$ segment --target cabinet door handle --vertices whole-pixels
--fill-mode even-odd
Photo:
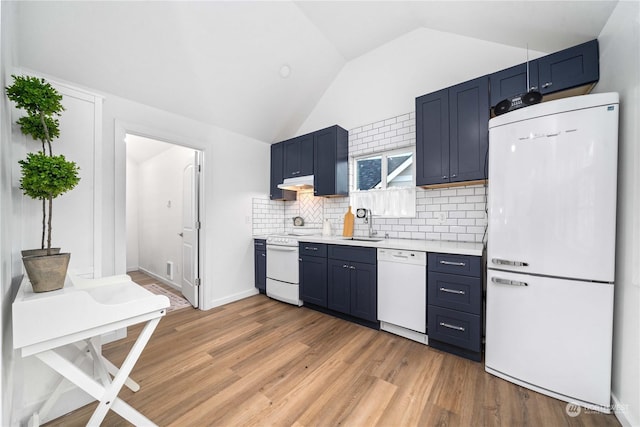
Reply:
[[[442,260],[441,259],[440,264],[444,265],[455,266],[462,266],[460,267],[466,266],[466,263],[464,262],[455,262]]]
[[[264,253],[261,254],[262,257],[266,257],[266,254]]]
[[[354,266],[349,266],[349,268],[354,270],[357,268]]]
[[[307,250],[317,251],[318,249],[318,247],[308,247],[306,245],[304,249]]]
[[[460,326],[452,325],[444,322],[440,322],[439,325],[447,328],[463,332],[465,331],[465,328]]]
[[[450,176],[453,178],[457,177],[457,173],[456,175],[455,173]]]
[[[552,86],[553,83],[551,82],[547,82],[541,87],[546,88],[550,86]]]
[[[442,179],[447,179],[448,177],[449,176],[446,175],[442,176]]]
[[[527,286],[529,285],[525,282],[511,280],[492,277],[492,282],[498,284],[508,285],[515,286]]]
[[[441,287],[439,290],[443,292],[454,294],[464,295],[467,293],[463,290],[458,290]]]
[[[302,262],[303,261],[302,258],[299,258],[299,262]]]
[[[342,268],[349,268],[349,266],[345,264],[345,265],[342,266]]]

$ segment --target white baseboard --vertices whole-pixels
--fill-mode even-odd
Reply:
[[[612,393],[611,395],[613,404],[612,409],[615,416],[623,427],[635,427],[640,426],[640,420],[631,420],[629,417],[633,415],[629,413],[629,405],[626,405],[620,402],[616,395]]]
[[[231,295],[223,298],[212,300],[205,302],[205,306],[200,309],[204,310],[208,310],[220,306],[233,302],[246,298],[253,296],[260,292],[255,288],[251,288],[253,289]]]
[[[138,266],[138,270],[152,277],[162,283],[179,291],[181,291],[182,287],[178,284],[170,281],[148,270]]]

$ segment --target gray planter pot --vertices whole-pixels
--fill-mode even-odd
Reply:
[[[30,249],[28,250],[23,250],[22,249],[21,254],[23,258],[29,256],[40,256],[47,255],[47,249]],[[60,248],[51,248],[51,254],[59,254],[60,252]]]
[[[62,254],[38,256],[31,256],[23,257],[23,262],[28,277],[32,285],[34,292],[47,292],[63,288],[66,277],[68,266],[70,259],[70,253],[62,253]]]

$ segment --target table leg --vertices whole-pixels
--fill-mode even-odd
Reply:
[[[161,318],[156,318],[148,321],[130,351],[120,369],[110,383],[106,385],[100,384],[68,360],[51,350],[36,354],[38,358],[99,401],[98,405],[87,425],[94,426],[99,426],[110,408],[135,425],[154,425],[153,423],[129,405],[116,396],[121,389],[159,322]]]

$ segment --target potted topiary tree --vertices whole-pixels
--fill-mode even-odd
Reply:
[[[27,115],[19,118],[17,122],[23,134],[31,137],[42,144],[41,150],[34,153],[28,153],[26,159],[19,161],[21,172],[20,188],[25,195],[42,202],[42,237],[40,249],[23,251],[23,264],[35,292],[43,292],[63,288],[70,257],[70,253],[59,253],[59,249],[51,247],[53,199],[73,189],[79,183],[78,168],[74,162],[69,161],[62,155],[53,155],[52,140],[59,137],[59,122],[55,117],[65,110],[61,103],[62,97],[54,87],[43,79],[30,76],[13,76],[14,83],[6,89],[8,98],[16,104],[17,108],[24,110]]]

